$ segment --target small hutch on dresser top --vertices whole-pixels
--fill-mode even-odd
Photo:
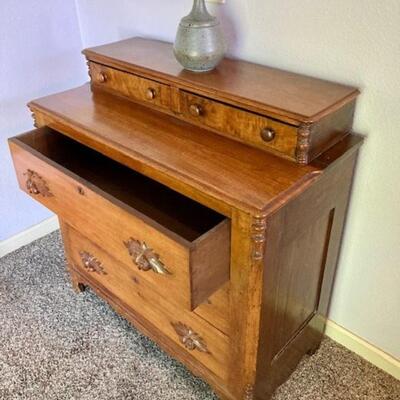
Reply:
[[[358,89],[242,61],[226,59],[212,72],[197,74],[183,70],[175,60],[170,43],[134,38],[85,50],[91,82],[81,87],[33,101],[29,104],[37,129],[8,140],[20,187],[59,216],[70,275],[77,292],[89,286],[141,331],[212,386],[222,400],[266,400],[293,371],[303,355],[317,349],[323,336],[357,155],[363,139],[351,132]]]

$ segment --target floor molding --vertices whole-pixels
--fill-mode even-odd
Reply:
[[[0,258],[40,238],[60,228],[57,216],[53,216],[32,227],[5,240],[0,242]]]
[[[327,321],[325,334],[333,340],[355,353],[389,374],[400,380],[400,361],[371,344],[330,320]]]

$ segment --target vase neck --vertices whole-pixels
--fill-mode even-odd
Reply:
[[[192,28],[196,28],[211,27],[219,24],[217,18],[208,13],[204,0],[194,0],[193,7],[189,15],[188,15],[181,19],[180,25]]]
[[[211,16],[208,12],[205,2],[205,0],[194,0],[193,7],[191,13],[194,16],[200,17],[200,19],[203,19],[205,17],[211,17]]]

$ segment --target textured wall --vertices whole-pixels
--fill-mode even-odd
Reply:
[[[83,83],[87,79],[84,60],[80,53],[82,45],[74,0],[0,0],[0,7],[0,241],[20,232],[50,216],[48,211],[18,190],[14,171],[11,162],[6,139],[21,132],[32,129],[32,120],[29,111],[25,105],[29,100]]]
[[[225,5],[215,5],[212,9],[222,16],[229,37],[231,53],[235,56],[261,63],[357,86],[362,89],[354,129],[368,135],[359,163],[346,233],[330,316],[336,322],[395,356],[400,357],[400,215],[399,206],[400,184],[400,86],[399,71],[400,39],[399,31],[400,2],[396,0],[377,1],[373,0],[300,1],[296,0],[227,0]],[[122,0],[111,2],[107,0],[77,0],[84,46],[107,42],[138,34],[173,41],[178,20],[190,8],[191,0],[150,0],[146,1]]]

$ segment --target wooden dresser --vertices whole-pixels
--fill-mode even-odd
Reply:
[[[9,143],[20,187],[59,216],[71,278],[77,292],[89,286],[141,331],[212,386],[223,400],[266,400],[292,372],[304,354],[315,351],[321,342],[333,283],[357,155],[362,139],[351,131],[358,89],[228,58],[213,72],[197,74],[182,70],[174,59],[171,44],[135,38],[85,50],[91,82],[81,87],[33,101],[29,104],[37,129],[10,139]]]

